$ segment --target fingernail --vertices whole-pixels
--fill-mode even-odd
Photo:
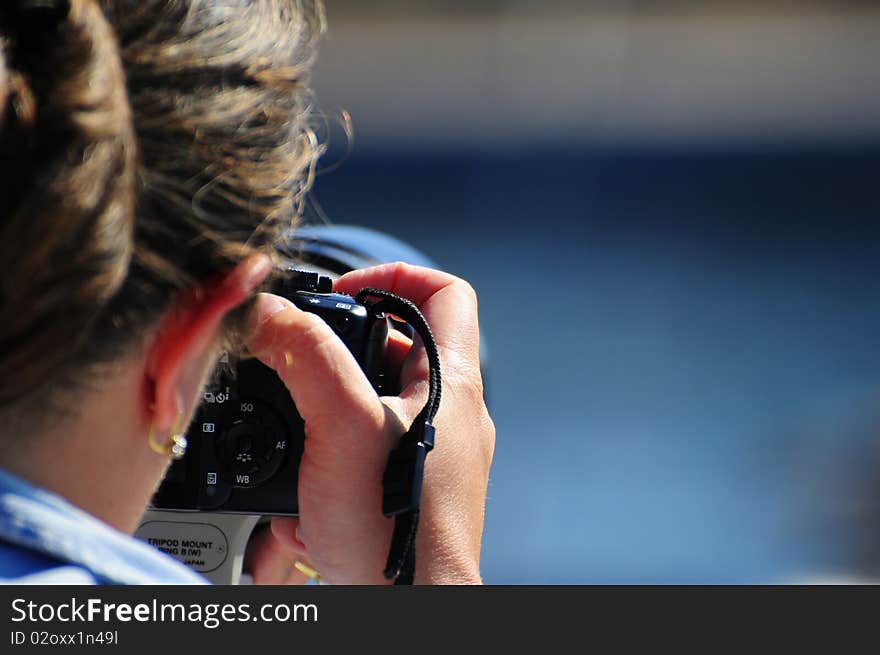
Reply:
[[[272,294],[263,293],[259,293],[256,297],[254,306],[248,319],[248,332],[252,332],[269,320],[272,316],[292,306],[292,303]]]

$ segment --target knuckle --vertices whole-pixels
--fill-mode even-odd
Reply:
[[[476,308],[478,304],[478,295],[476,290],[472,284],[463,278],[452,276],[453,280],[452,284],[458,294],[467,304]]]
[[[316,314],[304,312],[298,316],[298,320],[301,324],[300,339],[305,346],[318,346],[322,345],[328,341],[335,338],[335,334],[327,323]]]
[[[388,267],[391,271],[395,279],[408,273],[410,269],[409,265],[403,261],[399,260],[389,263]]]
[[[460,350],[445,349],[441,358],[443,374],[451,380],[455,380],[454,384],[463,392],[474,397],[484,398],[484,385],[478,352],[472,352],[464,349]]]
[[[296,314],[294,321],[287,320],[283,317],[279,317],[278,322],[285,321],[277,326],[273,331],[276,337],[272,346],[274,350],[285,349],[290,350],[297,354],[309,350],[320,350],[327,347],[328,341],[334,336],[332,331],[326,323],[317,315],[309,313]]]
[[[488,411],[484,411],[482,421],[482,433],[484,437],[481,441],[481,450],[484,457],[487,462],[491,462],[494,456],[496,440],[496,429],[495,424]]]
[[[463,391],[467,396],[475,399],[482,403],[483,401],[485,390],[483,380],[478,369],[461,378],[460,384]]]
[[[377,268],[377,269],[386,268],[390,277],[389,286],[390,289],[395,290],[399,287],[400,283],[408,277],[411,271],[411,266],[402,261],[398,260]]]

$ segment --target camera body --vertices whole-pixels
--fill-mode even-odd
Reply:
[[[188,445],[186,455],[170,467],[152,502],[153,509],[256,515],[298,515],[297,477],[304,446],[304,425],[287,389],[274,371],[255,359],[244,359],[232,366],[222,361],[186,434]],[[316,314],[328,323],[352,353],[376,391],[382,394],[384,385],[383,363],[388,333],[388,320],[346,295],[333,293],[331,279],[318,274],[291,269],[271,291],[290,300],[300,309]]]

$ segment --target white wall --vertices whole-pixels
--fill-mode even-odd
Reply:
[[[319,100],[328,114],[342,107],[352,113],[358,149],[392,143],[397,147],[503,148],[544,144],[632,146],[682,144],[821,142],[861,142],[880,139],[880,10],[842,13],[729,12],[713,14],[690,10],[686,12],[645,14],[619,12],[464,18],[363,19],[330,14],[330,30],[323,46],[316,75]]]

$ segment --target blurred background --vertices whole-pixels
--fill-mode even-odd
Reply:
[[[876,1],[692,0],[327,0],[329,29],[314,78],[320,105],[329,117],[329,151],[315,189],[314,219],[383,229],[411,243],[477,287],[490,361],[488,391],[498,435],[487,509],[482,571],[488,583],[748,583],[880,578],[880,11]],[[350,151],[338,117],[350,112],[354,133]]]

